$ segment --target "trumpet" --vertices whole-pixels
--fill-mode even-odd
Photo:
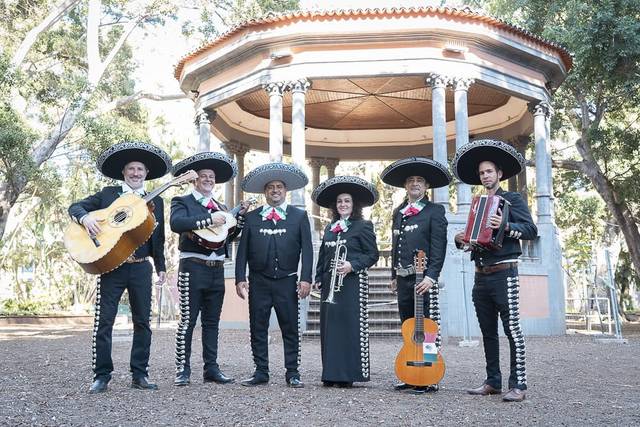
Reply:
[[[334,299],[335,293],[340,292],[343,285],[344,274],[339,274],[337,270],[339,263],[346,261],[347,251],[346,245],[338,240],[336,247],[335,253],[334,257],[332,261],[332,268],[330,286],[329,294],[323,302],[333,304],[335,303]]]

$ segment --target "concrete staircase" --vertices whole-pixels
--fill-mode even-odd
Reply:
[[[391,279],[391,268],[375,267],[369,270],[369,328],[370,336],[400,336],[400,323],[397,308],[396,299],[396,295],[389,291],[389,283]],[[320,323],[320,299],[311,297],[307,317],[307,328],[304,335],[311,337],[319,337]],[[378,305],[376,304],[393,301],[393,304]]]

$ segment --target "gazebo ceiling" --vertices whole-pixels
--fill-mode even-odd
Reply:
[[[307,126],[312,128],[334,130],[391,129],[405,129],[432,126],[431,89],[427,85],[423,76],[401,76],[399,77],[378,77],[331,79],[314,80],[305,97],[305,121]],[[473,84],[468,91],[468,114],[471,116],[491,111],[504,105],[508,102],[510,96],[483,85]],[[259,89],[242,97],[236,101],[240,108],[249,113],[265,119],[269,119],[269,95],[265,90]],[[291,93],[286,91],[283,100],[283,120],[291,124]],[[446,113],[448,118],[454,118],[454,90],[446,90]]]

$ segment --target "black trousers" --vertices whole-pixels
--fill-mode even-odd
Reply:
[[[416,274],[404,277],[397,276],[397,287],[398,307],[401,323],[408,319],[415,317],[415,296]],[[433,320],[440,326],[439,289],[436,283],[423,296],[423,312],[425,316]],[[439,349],[441,345],[441,334],[439,329],[436,344]]]
[[[180,305],[181,315],[176,334],[176,374],[191,374],[190,360],[193,331],[199,314],[201,314],[203,357],[204,365],[203,374],[206,378],[220,371],[217,361],[219,322],[225,293],[224,272],[224,267],[211,267],[188,258],[179,260],[178,286],[180,294]]]
[[[520,325],[519,312],[519,279],[517,267],[490,274],[482,274],[476,273],[472,296],[483,339],[487,378],[485,383],[497,389],[502,389],[502,378],[499,357],[498,314],[501,317],[505,334],[509,340],[510,352],[510,374],[508,384],[510,388],[527,389],[525,365],[525,343]]]
[[[284,360],[286,372],[286,378],[299,377],[298,371],[300,352],[299,321],[299,309],[297,291],[297,275],[275,279],[267,277],[259,273],[251,272],[249,279],[249,306],[251,345],[257,375],[269,376],[268,347],[268,334],[269,322],[272,306],[275,310],[283,338],[284,352]]]
[[[119,302],[124,291],[127,290],[129,299],[133,325],[133,339],[130,358],[130,370],[134,379],[147,376],[151,339],[150,316],[152,289],[152,265],[148,262],[130,264],[126,263],[114,270],[99,277],[97,286],[93,340],[93,365],[94,379],[103,379],[109,382],[113,368],[113,364],[111,356],[112,346],[112,333]]]

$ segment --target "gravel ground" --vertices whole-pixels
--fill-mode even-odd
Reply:
[[[627,333],[628,344],[596,343],[592,337],[577,334],[558,337],[528,337],[527,342],[527,369],[530,390],[524,403],[504,403],[499,396],[477,397],[465,395],[465,388],[482,384],[484,369],[482,348],[459,348],[455,339],[444,340],[443,355],[447,364],[447,372],[438,393],[419,396],[394,391],[393,361],[400,344],[396,338],[376,338],[371,341],[372,381],[349,390],[321,387],[319,340],[304,339],[301,373],[307,388],[291,390],[285,386],[281,339],[276,331],[270,344],[271,380],[268,386],[246,388],[236,384],[202,384],[200,329],[195,330],[192,383],[189,387],[173,387],[173,330],[167,329],[154,330],[150,375],[161,389],[153,392],[129,389],[128,361],[130,334],[125,330],[115,332],[113,350],[115,370],[108,393],[100,395],[86,394],[90,381],[90,333],[87,329],[28,327],[0,327],[0,424],[5,425],[141,425],[306,425],[317,426],[386,424],[391,425],[476,425],[480,424],[565,425],[640,425],[639,394],[640,374],[638,359],[640,352],[640,331]],[[221,331],[219,362],[224,373],[237,379],[248,377],[253,371],[248,331]],[[502,340],[503,372],[507,372],[508,341]]]

